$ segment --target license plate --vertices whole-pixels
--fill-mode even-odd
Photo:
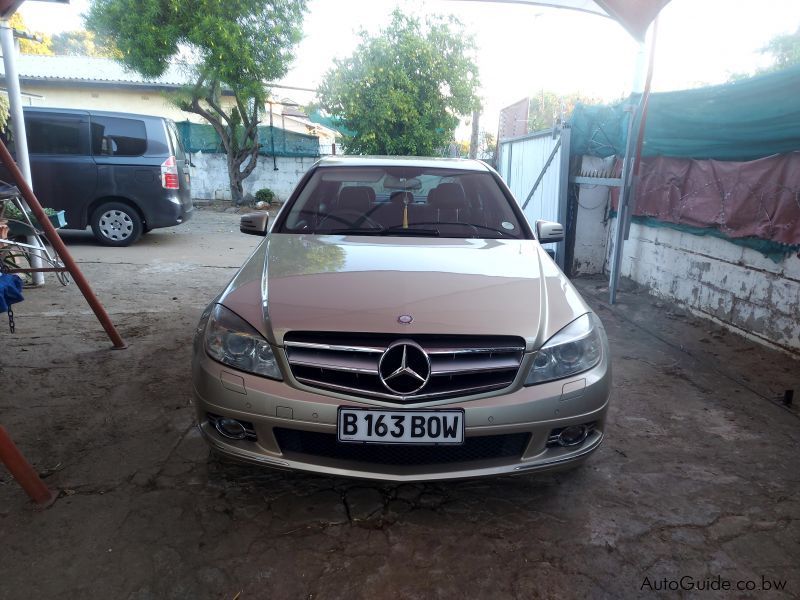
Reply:
[[[338,439],[342,442],[360,442],[390,444],[462,444],[464,439],[464,413],[463,409],[445,410],[383,410],[340,407],[338,411]]]

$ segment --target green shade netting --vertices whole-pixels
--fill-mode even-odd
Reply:
[[[800,64],[782,70],[721,85],[671,92],[650,94],[642,156],[657,156],[744,161],[800,149]],[[597,156],[624,155],[629,116],[624,107],[638,102],[638,96],[634,95],[615,105],[577,105],[569,119],[572,129],[571,154]]]
[[[260,147],[259,154],[269,156],[316,157],[320,156],[319,137],[289,131],[277,127],[263,126],[258,126]],[[176,124],[185,149],[190,152],[223,153],[222,142],[213,127],[207,124],[201,124],[184,121]]]

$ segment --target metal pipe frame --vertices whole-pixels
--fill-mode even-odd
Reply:
[[[19,165],[27,183],[32,186],[32,179],[28,153],[27,138],[21,99],[21,93],[16,64],[17,49],[14,40],[14,31],[6,20],[0,23],[0,47],[2,47],[7,93],[9,100],[9,114],[15,135],[16,151],[19,161]],[[31,254],[31,264],[35,269],[43,266],[39,241],[35,236],[28,236],[28,242],[37,248]],[[45,282],[43,274],[35,273],[33,277],[33,284],[41,287]]]
[[[0,140],[0,159],[12,176],[17,187],[43,230],[46,237],[70,274],[109,337],[115,349],[124,349],[127,345],[119,334],[105,309],[95,294],[87,280],[77,265],[57,231],[49,220],[34,193],[4,143]]]
[[[618,206],[613,251],[611,262],[609,285],[609,301],[612,305],[616,303],[618,282],[620,274],[624,242],[628,237],[633,208],[634,195],[636,183],[639,173],[648,106],[652,80],[657,32],[658,17],[655,18],[653,25],[646,79],[641,97],[636,111],[632,116],[629,125],[622,179],[623,183]],[[638,124],[636,140],[634,145],[632,132],[636,120]]]

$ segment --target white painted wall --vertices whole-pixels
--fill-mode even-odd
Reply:
[[[254,194],[260,188],[270,188],[280,201],[285,201],[289,196],[301,178],[317,159],[312,157],[276,157],[278,171],[275,170],[272,157],[259,156],[257,165],[253,172],[243,183],[245,194]],[[192,162],[195,166],[190,169],[192,192],[192,198],[199,200],[230,200],[231,196],[225,154],[203,153],[199,152],[192,154]]]
[[[800,257],[793,254],[777,263],[757,252],[711,236],[699,236],[668,228],[653,228],[634,223],[631,227],[630,239],[625,242],[621,270],[621,274],[648,288],[654,295],[677,301],[696,314],[712,319],[748,337],[795,352],[800,351]]]
[[[666,227],[650,227],[633,222],[629,239],[624,244],[621,274],[647,288],[654,295],[683,305],[696,315],[710,319],[748,338],[795,353],[800,352],[800,256],[791,254],[777,263],[756,251],[713,236],[699,236]],[[582,185],[580,190],[573,269],[578,274],[594,274],[607,272],[611,244],[609,239],[616,228],[616,218],[604,223],[608,201],[608,188]],[[611,164],[596,158],[584,157],[581,172],[606,171]]]
[[[604,274],[606,266],[606,242],[609,232],[606,217],[608,213],[609,197],[609,188],[605,186],[581,184],[579,190],[572,275]],[[594,171],[605,173],[609,171],[613,165],[614,157],[603,159],[597,157],[583,156],[580,172],[587,173]]]
[[[172,104],[165,92],[133,90],[120,86],[116,88],[98,87],[76,87],[40,86],[26,84],[21,87],[23,92],[43,96],[43,98],[24,98],[24,103],[31,106],[116,111],[160,116],[179,121],[188,120],[199,123],[206,123],[199,115],[182,111]],[[229,110],[235,104],[232,98],[223,97],[222,102],[224,109]]]

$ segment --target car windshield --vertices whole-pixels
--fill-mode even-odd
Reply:
[[[277,229],[281,233],[331,234],[461,238],[527,238],[526,231],[521,225],[508,199],[490,173],[455,169],[381,166],[360,167],[320,167],[312,174]]]

